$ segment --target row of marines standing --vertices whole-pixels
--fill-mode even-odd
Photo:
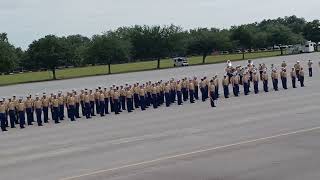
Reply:
[[[244,94],[247,95],[250,93],[250,87],[252,82],[255,94],[259,93],[259,81],[262,81],[263,85],[263,90],[268,93],[269,89],[268,85],[269,83],[269,76],[265,64],[260,64],[258,70],[250,61],[246,67],[237,66],[235,69],[229,62],[225,70],[226,74],[224,75],[224,79],[222,80],[222,84],[225,98],[229,98],[229,85],[231,84],[233,91],[234,96],[238,96],[240,91],[240,85],[242,85]],[[287,82],[288,80],[287,65],[285,61],[282,61],[280,72],[276,69],[272,63],[271,68],[271,80],[274,90],[278,92],[279,76],[280,76],[281,81],[283,89],[288,89]],[[296,64],[291,69],[290,75],[293,88],[296,88],[296,83],[297,79],[300,83],[300,87],[304,87],[304,70],[299,61],[298,60]],[[312,62],[310,61],[308,62],[309,70],[309,76],[312,77]]]
[[[98,87],[95,91],[86,89],[81,90],[79,93],[75,90],[69,92],[64,96],[61,91],[56,94],[52,94],[48,97],[44,92],[42,98],[37,94],[34,100],[30,94],[25,101],[21,96],[18,100],[15,95],[7,100],[5,99],[0,100],[0,117],[2,130],[6,132],[6,127],[9,127],[9,123],[8,119],[10,118],[10,127],[15,128],[16,123],[20,125],[20,128],[24,128],[27,120],[27,125],[33,125],[34,120],[34,114],[36,114],[36,119],[38,126],[42,126],[42,123],[49,123],[49,110],[51,110],[51,118],[55,123],[59,123],[64,120],[65,110],[66,108],[68,118],[73,121],[80,117],[80,113],[88,119],[97,114],[104,116],[110,111],[118,114],[124,110],[131,112],[135,109],[139,108],[143,111],[152,105],[155,109],[164,104],[168,107],[175,102],[179,105],[188,100],[192,103],[199,99],[199,91],[200,89],[202,101],[209,99],[212,107],[215,107],[215,101],[219,96],[219,80],[216,74],[212,79],[202,78],[200,83],[196,77],[187,79],[177,80],[172,79],[166,82],[160,81],[153,83],[150,81],[143,84],[136,83],[133,85],[128,85],[117,87],[114,84],[110,89]],[[241,84],[243,88],[244,95],[249,95],[252,82],[255,94],[259,93],[259,80],[263,81],[263,90],[268,93],[268,76],[266,64],[260,64],[258,69],[250,61],[246,67],[237,66],[233,68],[230,61],[225,69],[226,73],[222,79],[221,83],[223,87],[224,97],[229,99],[229,85],[231,84],[234,96],[239,96]],[[287,89],[287,64],[283,62],[279,73],[273,64],[271,67],[271,77],[274,91],[278,91],[278,79],[280,74],[283,89]],[[292,87],[296,89],[296,80],[300,81],[301,88],[304,86],[304,71],[298,60],[291,70],[290,75],[292,82]],[[308,63],[310,78],[312,75],[312,61]],[[260,72],[260,79],[258,72]]]
[[[199,88],[202,95],[202,102],[210,97],[212,107],[216,107],[214,101],[218,98],[219,81],[216,75],[211,81],[205,77],[199,82],[196,77],[188,79],[186,78],[177,81],[173,79],[166,82],[161,81],[153,83],[150,81],[143,84],[136,83],[133,85],[128,85],[117,87],[114,84],[110,89],[98,87],[95,91],[86,89],[81,90],[79,93],[75,90],[64,95],[61,91],[56,94],[52,94],[49,96],[44,92],[41,98],[37,93],[34,100],[29,94],[24,101],[22,96],[18,98],[15,96],[6,100],[4,97],[0,102],[0,117],[2,130],[6,132],[6,127],[16,128],[16,125],[19,124],[20,128],[25,128],[25,124],[32,125],[36,121],[39,126],[43,126],[43,122],[48,124],[49,120],[49,112],[51,109],[51,119],[58,123],[65,118],[65,111],[66,109],[68,118],[73,121],[80,117],[80,113],[88,119],[98,114],[102,117],[111,112],[118,114],[124,110],[131,112],[135,109],[139,108],[143,111],[151,106],[155,109],[164,104],[168,107],[175,102],[179,105],[188,100],[192,103],[199,99]],[[37,116],[35,121],[34,114]]]

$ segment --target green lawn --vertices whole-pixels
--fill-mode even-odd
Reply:
[[[20,74],[8,75],[0,75],[0,86],[22,83],[39,81],[52,80],[52,72],[45,72],[33,72]],[[99,75],[108,74],[108,66],[92,66],[77,68],[69,68],[61,70],[57,70],[57,79],[63,79],[79,77]],[[139,62],[123,64],[119,64],[111,65],[111,73],[121,73],[137,71],[149,70],[156,69],[157,63],[156,61],[147,61],[145,62]],[[242,54],[231,54],[229,55],[220,55],[208,56],[206,59],[206,63],[215,63],[224,62],[227,60],[231,60],[235,61],[238,60],[242,60]],[[264,57],[268,57],[280,55],[280,51],[276,51],[272,52],[268,52],[248,53],[245,55],[245,59],[251,59]],[[188,59],[190,65],[196,65],[202,63],[202,59],[201,55],[196,57],[189,57]],[[169,68],[173,67],[173,63],[171,59],[162,59],[160,66],[162,68]]]

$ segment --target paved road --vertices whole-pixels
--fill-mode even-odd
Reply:
[[[123,113],[119,116],[111,115],[104,118],[97,118],[89,120],[82,119],[73,123],[66,121],[58,125],[50,124],[43,127],[29,127],[23,130],[11,130],[6,133],[0,133],[0,171],[1,179],[11,180],[22,179],[30,180],[57,179],[72,177],[83,180],[92,179],[110,179],[114,180],[137,179],[155,180],[190,179],[222,180],[285,179],[295,179],[300,180],[319,179],[320,150],[318,141],[320,137],[320,123],[319,119],[320,111],[320,72],[318,66],[314,73],[315,77],[306,79],[306,87],[259,94],[219,100],[218,107],[214,109],[210,108],[208,103],[198,102],[194,104],[187,103],[181,107],[151,109],[144,112],[137,111],[132,114]],[[166,78],[175,72],[184,71],[183,76],[195,74],[202,75],[200,71],[205,69],[207,74],[218,71],[223,65],[209,65],[176,70],[162,70],[156,72],[157,76],[152,78]],[[72,80],[20,85],[36,89],[36,85],[49,87],[56,83],[61,82],[61,86],[65,84],[71,85]],[[292,64],[296,59],[305,60],[312,58],[315,62],[317,54],[284,57]],[[107,78],[123,77],[127,76],[135,82],[138,76],[146,76],[152,72],[142,72],[123,75],[114,75]],[[18,94],[19,86],[11,86],[11,90]],[[276,62],[277,58],[263,59],[264,62]],[[192,153],[182,157],[181,154],[200,151],[205,150],[201,153]],[[9,87],[2,87],[1,92],[9,91]],[[84,83],[82,79],[77,79],[75,83]],[[311,127],[316,129],[308,131]],[[106,77],[96,77],[97,79]]]
[[[56,93],[60,90],[65,91],[75,89],[94,88],[98,86],[109,87],[114,84],[118,85],[122,85],[126,83],[132,84],[136,82],[145,82],[150,80],[155,81],[164,80],[168,80],[173,77],[179,78],[196,76],[201,77],[206,76],[211,77],[217,73],[222,77],[224,68],[226,64],[224,63],[222,64],[216,64],[196,66],[185,67],[181,68],[176,68],[153,71],[147,71],[141,72],[110,75],[99,76],[83,78],[64,80],[34,83],[16,85],[0,87],[0,96],[5,96],[20,95],[24,96],[30,93],[33,94],[39,93],[40,94],[44,91],[48,93],[54,92]],[[262,58],[254,61],[255,64],[263,63],[263,62],[269,65],[273,63],[280,65],[283,60],[289,61],[290,66],[298,60],[303,61],[306,67],[306,61],[310,59],[314,61],[316,66],[320,59],[320,53],[313,53],[311,54],[305,54],[288,56],[278,57]],[[240,61],[239,62],[235,62],[232,64],[246,65],[248,61]]]

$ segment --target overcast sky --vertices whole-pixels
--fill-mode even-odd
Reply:
[[[228,28],[233,25],[236,25],[258,21],[268,18],[272,18],[296,15],[311,20],[319,18],[320,14],[320,0],[0,0],[0,32],[7,32],[11,43],[24,49],[34,40],[42,37],[48,34],[63,35],[78,34],[89,36],[122,26],[128,26],[136,24],[142,25],[167,24],[173,24],[182,26],[183,28],[206,27],[211,27]]]

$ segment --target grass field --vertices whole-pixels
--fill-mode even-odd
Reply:
[[[18,74],[10,75],[0,75],[0,86],[31,82],[44,81],[52,79],[52,73],[48,71],[42,72],[34,72]],[[108,66],[92,66],[77,68],[69,68],[56,71],[57,79],[64,79],[80,77],[108,74]],[[144,62],[139,62],[123,64],[117,64],[111,65],[111,73],[121,73],[139,71],[156,69],[157,61],[148,61]],[[206,60],[206,64],[213,63],[217,63],[224,62],[227,60],[234,60],[232,61],[242,60],[242,54],[231,54],[229,55],[220,55],[208,56]],[[265,57],[270,57],[280,55],[280,51],[276,51],[272,52],[266,52],[248,53],[245,55],[245,59],[251,59]],[[195,57],[189,57],[188,60],[190,65],[195,65],[202,64],[202,56],[197,56]],[[173,67],[173,63],[171,59],[162,59],[160,65],[161,69]]]

